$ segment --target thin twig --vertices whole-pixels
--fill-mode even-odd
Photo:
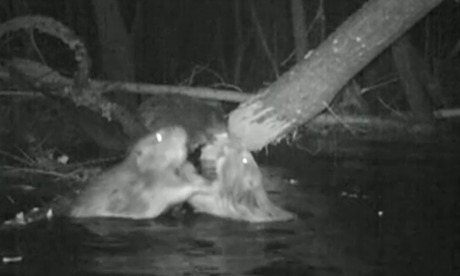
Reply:
[[[363,88],[361,89],[360,94],[362,95],[372,90],[374,90],[392,83],[399,81],[399,79],[398,77],[394,77],[376,84],[373,85],[369,87]]]
[[[219,88],[229,88],[236,91],[241,92],[243,92],[241,88],[237,86],[232,84],[222,83],[216,83],[218,84],[213,84],[212,87]]]
[[[379,97],[378,96],[378,101],[386,108],[396,115],[403,118],[405,117],[399,112],[387,104]]]
[[[295,55],[295,50],[294,50],[282,61],[281,61],[280,65],[282,66],[286,66],[288,62],[290,62]]]
[[[321,147],[319,144],[319,142],[317,142],[318,147],[314,150],[312,150],[306,147],[299,144],[296,144],[295,147],[300,150],[305,151],[312,155],[315,155],[320,152],[322,148]]]
[[[47,65],[46,61],[43,56],[37,45],[35,41],[34,35],[34,31],[32,31],[34,30],[30,31],[30,40],[32,45],[40,59],[43,64]]]
[[[16,146],[16,147],[23,155],[25,159],[23,159],[28,161],[27,165],[31,166],[31,165],[35,163],[35,160],[25,152],[19,147]]]
[[[32,164],[28,162],[30,161],[28,160],[24,159],[20,157],[14,155],[2,150],[0,150],[0,154],[1,154],[10,158],[23,164],[30,166]]]
[[[48,171],[40,169],[30,168],[22,168],[10,166],[0,166],[0,168],[9,170],[13,171],[17,171],[27,173],[31,173],[47,175],[53,176],[61,178],[69,179],[73,179],[75,178],[72,173],[66,174],[59,173],[54,171]]]
[[[5,91],[0,91],[0,96],[4,96],[23,97],[43,97],[43,94],[39,93],[41,92],[33,91],[7,91],[3,90]]]
[[[340,117],[334,112],[326,102],[323,102],[323,104],[325,107],[337,121],[341,123],[346,129],[350,131],[350,133],[354,136],[356,136],[356,132],[346,123],[342,121]]]

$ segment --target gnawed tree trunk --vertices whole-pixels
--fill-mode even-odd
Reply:
[[[374,0],[368,2],[355,14],[351,17],[334,33],[304,60],[282,76],[263,92],[243,104],[231,113],[229,117],[229,130],[246,147],[251,150],[258,150],[268,144],[281,138],[290,131],[301,124],[306,122],[321,112],[333,98],[339,89],[345,84],[363,67],[407,30],[430,10],[443,0]]]
[[[407,35],[399,39],[392,48],[392,52],[395,65],[396,68],[400,77],[400,81],[402,85],[408,102],[415,120],[420,121],[429,121],[433,119],[430,102],[428,97],[424,90],[424,87],[422,81],[419,77],[418,70],[415,66],[415,62],[412,51],[415,51],[411,44],[408,36]]]

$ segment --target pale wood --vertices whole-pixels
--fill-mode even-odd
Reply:
[[[274,83],[267,88],[263,92],[244,103],[229,115],[229,129],[232,135],[250,150],[259,150],[270,143],[281,139],[288,133],[300,125],[306,123],[325,109],[338,91],[360,70],[434,7],[442,2],[442,0],[370,0],[361,9],[343,24],[316,50],[307,55],[303,61],[284,74]]]

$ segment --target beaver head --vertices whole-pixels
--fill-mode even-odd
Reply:
[[[182,127],[166,127],[148,135],[137,142],[134,146],[128,158],[133,160],[138,169],[141,173],[153,171],[161,171],[170,168],[176,168],[180,166],[185,162],[187,155],[187,133]]]
[[[288,220],[293,218],[292,214],[278,207],[271,202],[263,186],[262,175],[259,167],[250,152],[235,142],[227,135],[219,138],[212,144],[205,147],[202,152],[201,160],[208,171],[214,171],[215,175],[214,180],[212,184],[213,192],[207,195],[199,195],[192,197],[189,201],[192,206],[198,211],[213,214],[217,216],[226,217],[253,222]]]

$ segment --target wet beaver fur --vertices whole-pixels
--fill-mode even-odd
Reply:
[[[87,186],[78,196],[70,212],[71,217],[116,217],[136,219],[153,218],[157,217],[170,207],[174,205],[185,201],[193,195],[203,193],[209,190],[209,183],[203,178],[197,174],[194,167],[186,161],[187,153],[187,134],[182,127],[167,127],[148,135],[135,144],[128,156],[122,163],[109,170]]]
[[[255,160],[250,152],[231,140],[228,134],[220,134],[212,144],[208,144],[203,148],[201,156],[202,170],[205,177],[213,180],[209,193],[195,194],[188,201],[197,211],[211,214],[216,216],[252,222],[263,222],[292,220],[295,216],[291,213],[282,209],[271,202],[267,195],[263,185],[262,174]]]

